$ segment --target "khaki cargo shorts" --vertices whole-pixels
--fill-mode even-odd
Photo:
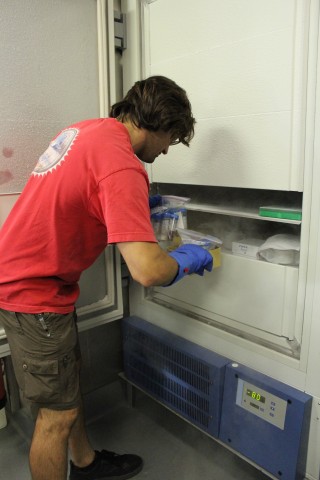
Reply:
[[[5,330],[10,348],[14,370],[18,384],[23,394],[23,398],[34,408],[47,408],[57,410],[64,410],[78,407],[81,402],[79,379],[80,352],[75,312],[67,314],[46,313],[40,314],[29,314],[7,311],[0,309],[0,322]]]

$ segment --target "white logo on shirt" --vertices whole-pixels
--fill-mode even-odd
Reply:
[[[41,176],[46,174],[56,168],[63,161],[71,147],[80,130],[73,128],[62,131],[53,141],[52,141],[47,149],[40,157],[37,164],[32,173],[35,176],[39,175]]]

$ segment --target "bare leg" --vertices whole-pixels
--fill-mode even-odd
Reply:
[[[66,480],[67,476],[67,466],[68,440],[73,426],[79,413],[79,408],[69,410],[59,411],[42,408],[39,411],[32,440],[29,457],[31,474],[33,480]]]
[[[69,439],[69,448],[72,460],[74,464],[78,467],[82,468],[87,466],[93,461],[95,457],[95,453],[90,444],[86,433],[84,421],[83,408],[81,407],[77,418],[72,428],[71,433]]]

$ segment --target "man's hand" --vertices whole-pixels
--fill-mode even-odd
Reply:
[[[175,259],[178,264],[179,268],[177,275],[169,285],[175,283],[181,279],[185,276],[195,273],[201,276],[205,275],[204,274],[204,270],[211,271],[213,267],[213,258],[209,252],[200,246],[192,244],[184,244],[168,254]]]

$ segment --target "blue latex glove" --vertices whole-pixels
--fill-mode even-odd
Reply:
[[[161,195],[157,194],[156,195],[150,196],[149,199],[149,205],[150,209],[155,208],[157,206],[161,205],[161,201],[162,199]]]
[[[213,267],[213,258],[209,252],[203,248],[197,245],[191,244],[184,244],[168,254],[177,261],[179,268],[177,275],[174,279],[170,284],[171,285],[182,279],[185,276],[190,274],[195,273],[201,276],[205,275],[204,274],[204,270],[211,271]]]

